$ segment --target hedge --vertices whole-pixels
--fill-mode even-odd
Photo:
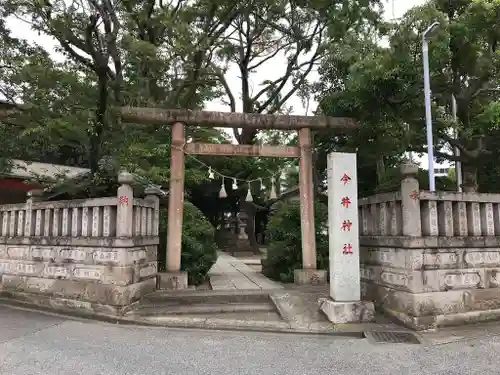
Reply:
[[[294,270],[302,268],[301,216],[299,202],[279,202],[276,207],[276,211],[272,215],[269,221],[267,229],[267,236],[269,243],[267,250],[267,259],[263,263],[263,273],[268,277],[275,280],[283,282],[293,282],[294,278]],[[326,205],[319,202],[315,202],[315,219],[317,263],[319,269],[328,269],[329,265],[328,257],[329,257],[327,220],[328,210]]]
[[[217,246],[215,240],[215,229],[198,208],[191,203],[186,201],[184,205],[184,214],[182,236],[181,269],[188,272],[188,281],[190,285],[197,285],[202,283],[208,279],[208,272],[217,259]],[[168,211],[164,208],[160,213],[160,248],[163,253],[159,253],[159,259],[163,258],[166,251],[168,220]]]

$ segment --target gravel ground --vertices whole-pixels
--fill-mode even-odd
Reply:
[[[96,322],[81,321],[0,307],[0,375],[66,375],[70,374],[101,375],[153,375],[168,374],[191,375],[203,374],[224,375],[268,375],[382,374],[386,375],[469,374],[496,375],[500,373],[500,336],[496,336],[435,346],[407,345],[372,345],[365,340],[323,336],[301,336],[297,335],[243,332],[226,332],[119,326]]]

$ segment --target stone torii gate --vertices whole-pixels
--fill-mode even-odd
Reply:
[[[326,281],[326,270],[317,270],[314,213],[314,201],[312,163],[312,144],[311,129],[347,131],[357,128],[359,124],[352,118],[336,118],[321,116],[300,116],[235,113],[127,107],[121,110],[122,122],[156,125],[172,124],[171,173],[169,191],[167,252],[167,271],[159,275],[161,289],[182,289],[187,287],[187,275],[181,271],[181,241],[183,217],[185,160],[184,152],[200,155],[280,157],[296,157],[300,159],[299,168],[300,174],[299,178],[303,268],[295,271],[294,280],[299,284],[321,283]],[[293,130],[298,131],[299,147],[261,145],[244,145],[197,143],[186,143],[185,126],[220,127],[227,128]]]
[[[301,284],[326,282],[326,270],[317,270],[314,216],[314,201],[312,163],[312,148],[311,129],[321,130],[352,131],[358,127],[358,122],[350,118],[336,118],[321,116],[300,116],[215,112],[153,108],[123,107],[119,109],[123,123],[129,123],[172,126],[172,145],[167,248],[167,271],[159,275],[161,288],[170,289],[182,289],[187,287],[187,275],[181,271],[181,241],[183,217],[184,187],[184,153],[204,155],[279,157],[298,157],[300,172],[299,182],[301,214],[302,254],[303,268],[295,271],[295,282]],[[215,144],[197,143],[185,143],[184,126],[218,127],[229,128],[290,130],[298,132],[300,147]],[[30,106],[7,103],[0,100],[0,121],[16,123],[18,115],[24,112],[29,114]]]

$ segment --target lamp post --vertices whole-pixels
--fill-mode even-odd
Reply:
[[[433,141],[432,116],[431,111],[431,99],[430,78],[429,67],[428,44],[428,39],[434,35],[439,27],[439,22],[435,22],[425,30],[422,35],[423,66],[424,72],[424,86],[425,104],[426,126],[427,139],[428,161],[429,187],[431,192],[435,192],[434,158]]]
[[[455,171],[457,183],[457,190],[458,192],[462,192],[462,166],[460,161],[456,159],[455,164]],[[457,106],[456,99],[454,94],[452,94],[452,118],[456,125],[457,119]],[[455,156],[458,158],[460,155],[460,151],[457,146],[454,149]],[[458,130],[455,130],[455,137],[458,141]]]

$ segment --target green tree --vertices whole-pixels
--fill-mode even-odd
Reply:
[[[105,154],[114,154],[127,147],[125,133],[114,108],[127,104],[140,105],[144,104],[191,108],[200,104],[200,98],[206,99],[210,95],[205,86],[215,86],[203,71],[212,54],[211,49],[217,44],[242,5],[229,2],[200,0],[189,4],[182,2],[178,4],[166,3],[156,7],[154,1],[98,1],[70,2],[57,0],[50,2],[23,2],[16,0],[8,0],[2,10],[4,16],[13,15],[26,21],[37,31],[53,37],[59,42],[61,50],[73,64],[78,64],[78,72],[88,78],[96,90],[92,114],[88,119],[89,166],[95,172],[98,168],[98,162]]]
[[[291,0],[275,0],[260,3],[259,7],[249,8],[239,14],[231,24],[231,36],[226,39],[217,53],[223,62],[214,68],[225,95],[223,99],[232,113],[238,110],[246,113],[287,114],[294,109],[288,105],[290,98],[297,96],[306,101],[311,94],[310,74],[317,69],[318,65],[330,52],[327,46],[333,43],[341,43],[345,35],[354,34],[378,21],[379,15],[374,9],[374,5],[380,4],[379,0],[359,1],[326,1],[320,0],[309,2]],[[279,140],[281,144],[296,144],[295,135],[290,136],[277,132],[260,135],[257,129],[240,129],[235,128],[232,133],[239,144],[250,144],[266,141],[272,144]],[[255,171],[263,170],[280,171],[285,167],[294,167],[286,161],[256,159],[249,162],[244,179],[255,175]],[[248,223],[253,223],[256,211],[260,209],[268,210],[272,202],[259,202],[259,208],[254,204],[247,204],[240,198],[241,207],[249,217]],[[266,71],[269,62],[274,62],[278,57],[285,60],[282,71],[269,70],[267,77],[254,86],[257,71]],[[238,84],[232,87],[227,80],[227,73],[230,67],[238,67]],[[251,225],[247,229],[250,242],[257,249],[254,231]],[[239,100],[236,94],[236,90],[241,92]],[[245,193],[241,190],[239,194],[243,197]]]
[[[452,146],[458,147],[462,153],[459,159],[463,162],[463,178],[467,189],[477,189],[477,169],[484,157],[491,153],[491,147],[488,143],[487,133],[496,128],[495,123],[486,118],[495,95],[489,90],[498,86],[500,63],[498,48],[498,43],[500,36],[500,26],[497,20],[500,9],[500,2],[493,0],[467,1],[450,2],[437,0],[427,6],[410,11],[394,38],[394,46],[404,52],[419,51],[419,36],[415,34],[415,26],[425,27],[424,22],[429,23],[431,19],[440,21],[442,25],[438,34],[431,42],[430,52],[432,73],[431,78],[433,94],[434,115],[436,119],[437,156],[452,160],[457,159],[449,153]],[[456,97],[458,123],[450,122],[451,98],[452,94]],[[457,141],[449,134],[452,128],[457,129],[459,136]],[[413,122],[413,130],[423,122]]]
[[[489,89],[498,87],[499,67],[498,39],[500,35],[500,24],[496,21],[500,10],[500,2],[491,0],[471,1],[454,1],[434,0],[423,6],[413,8],[398,22],[389,29],[389,42],[387,47],[372,46],[365,51],[365,57],[345,70],[343,59],[325,70],[333,72],[332,77],[324,81],[330,82],[335,79],[335,73],[341,72],[339,81],[327,95],[323,95],[324,104],[321,109],[328,111],[331,106],[359,113],[365,119],[368,132],[378,136],[378,141],[364,135],[355,143],[360,149],[370,149],[370,145],[362,140],[369,139],[379,152],[374,155],[396,155],[406,148],[425,153],[425,127],[423,91],[422,50],[421,33],[433,22],[438,21],[441,25],[437,34],[430,42],[430,61],[435,143],[435,154],[439,158],[453,161],[457,159],[451,152],[453,145],[462,151],[459,160],[463,162],[464,182],[471,190],[476,187],[477,167],[484,163],[484,158],[493,152],[492,138],[487,136],[497,128],[495,122],[495,93]],[[451,121],[451,98],[453,93],[456,97],[458,106],[458,123]],[[458,141],[451,135],[454,128],[459,132]],[[409,126],[409,132],[405,135],[405,126]],[[359,134],[363,134],[363,124]]]
[[[359,34],[349,33],[342,43],[332,44],[329,48],[331,52],[328,58],[323,61],[320,68],[321,79],[314,87],[318,99],[320,103],[319,112],[328,116],[353,117],[360,121],[360,128],[353,134],[342,135],[331,132],[321,132],[316,135],[317,167],[321,174],[320,181],[325,181],[327,154],[331,152],[357,152],[359,188],[361,196],[373,194],[378,184],[383,184],[389,171],[401,161],[401,157],[407,145],[404,127],[400,121],[399,116],[403,99],[395,97],[396,93],[404,92],[403,81],[390,78],[397,63],[391,56],[389,51],[378,45],[379,38],[387,32],[387,25],[379,24],[377,28],[368,28]]]
[[[226,94],[231,107],[235,109],[233,88],[228,88],[224,73],[231,64],[236,64],[242,74],[242,105],[244,112],[271,113],[288,113],[287,102],[292,95],[307,97],[310,87],[308,77],[320,60],[327,57],[327,44],[342,43],[342,37],[356,32],[377,21],[379,15],[372,7],[378,0],[348,2],[342,1],[328,2],[320,0],[307,3],[300,1],[269,1],[232,2],[225,0],[160,3],[150,0],[98,1],[69,2],[61,0],[30,2],[6,0],[1,15],[21,18],[39,32],[54,37],[68,60],[63,64],[49,64],[57,74],[67,74],[66,79],[75,81],[67,87],[68,92],[61,91],[47,98],[48,103],[68,97],[77,98],[80,84],[86,96],[69,109],[83,118],[73,121],[59,117],[60,124],[54,123],[52,137],[61,129],[68,129],[53,152],[60,153],[66,138],[76,139],[87,155],[85,161],[94,173],[99,169],[99,162],[105,157],[156,182],[167,179],[170,153],[168,127],[146,128],[133,125],[123,127],[116,112],[117,107],[131,105],[194,109],[202,107],[205,101]],[[246,179],[259,177],[268,171],[281,169],[276,160],[237,161],[219,157],[215,163],[223,173]],[[283,55],[287,62],[280,79],[270,76],[255,94],[251,89],[253,72],[278,55]],[[187,190],[201,201],[205,194],[203,186],[214,186],[207,179],[206,171],[190,160],[187,165]],[[187,136],[195,141],[209,139],[218,142],[229,142],[219,131],[190,128]],[[235,131],[235,138],[244,143],[259,141],[256,131]],[[33,127],[25,133],[35,137],[47,130],[46,126]],[[47,84],[62,80],[54,76],[37,93],[58,89]],[[242,202],[243,187],[235,193],[234,202]],[[267,134],[268,141],[276,141],[280,136]],[[248,211],[257,209],[252,203]],[[41,112],[36,118],[46,118]],[[292,137],[284,142],[296,142]],[[25,104],[33,99],[26,97]]]

